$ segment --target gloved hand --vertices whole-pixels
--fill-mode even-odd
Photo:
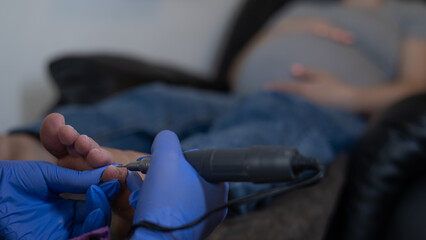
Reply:
[[[120,190],[120,184],[116,180],[103,183],[98,186],[102,174],[106,167],[89,171],[80,172],[59,167],[50,163],[34,161],[0,161],[0,239],[68,239],[102,227],[110,223],[111,213],[109,201]],[[86,193],[86,201],[82,201],[60,198],[59,193]]]
[[[129,173],[127,180],[127,185],[132,193],[130,196],[130,202],[135,208],[134,224],[144,220],[153,222],[164,226],[175,227],[186,224],[198,218],[212,209],[225,203],[228,197],[228,185],[224,183],[210,183],[204,180],[192,167],[184,158],[178,138],[173,132],[167,131],[163,131],[156,136],[152,148],[151,162],[142,188],[142,180],[137,173],[133,172]],[[206,237],[223,220],[226,215],[227,209],[213,214],[199,224],[187,229],[169,232],[163,232],[142,228],[137,229],[131,239],[200,239]]]

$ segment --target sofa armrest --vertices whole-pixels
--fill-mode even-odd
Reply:
[[[361,140],[350,159],[347,181],[334,219],[331,225],[328,240],[333,239],[358,240],[386,239],[386,233],[395,208],[400,200],[405,189],[420,177],[425,175],[426,166],[426,93],[405,99],[389,108],[374,121]]]

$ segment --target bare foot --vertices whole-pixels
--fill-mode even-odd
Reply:
[[[114,163],[120,163],[124,164],[135,161],[139,157],[143,156],[148,154],[139,153],[132,151],[125,151],[114,149],[101,147],[92,139],[85,135],[80,135],[73,127],[66,125],[64,117],[60,114],[56,113],[52,113],[45,118],[42,124],[40,134],[41,142],[48,152],[58,159],[57,164],[60,166],[77,170],[88,170],[100,167]],[[113,204],[113,212],[117,215],[113,221],[112,230],[114,234],[120,237],[125,237],[132,224],[134,210],[129,204],[129,198],[130,192],[125,184],[127,174],[127,170],[123,168],[108,167],[105,171],[102,178],[103,182],[113,179],[118,179],[122,187],[120,193],[115,200]]]

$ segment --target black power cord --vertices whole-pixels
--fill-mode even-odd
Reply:
[[[175,231],[190,228],[198,224],[214,213],[219,211],[225,208],[241,204],[246,202],[263,199],[267,197],[275,196],[281,194],[282,194],[315,184],[321,180],[324,176],[325,172],[323,165],[316,161],[311,162],[299,162],[295,168],[299,168],[297,172],[302,172],[303,169],[310,170],[311,173],[303,176],[293,181],[289,182],[291,185],[265,190],[236,199],[231,200],[226,203],[215,208],[209,211],[203,215],[196,219],[186,224],[179,226],[165,226],[148,221],[145,220],[137,223],[132,226],[128,234],[128,238],[130,239],[136,229],[140,227],[146,228],[152,230],[167,232]]]

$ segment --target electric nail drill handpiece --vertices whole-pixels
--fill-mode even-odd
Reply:
[[[206,180],[212,182],[248,182],[259,183],[282,182],[290,181],[296,179],[298,175],[304,171],[309,170],[319,171],[322,167],[321,163],[313,158],[305,157],[300,154],[297,149],[287,147],[271,146],[254,146],[247,148],[219,148],[188,151],[183,153],[185,158],[200,175]],[[147,173],[151,159],[149,155],[137,161],[122,166],[131,171],[139,171],[143,173]]]

